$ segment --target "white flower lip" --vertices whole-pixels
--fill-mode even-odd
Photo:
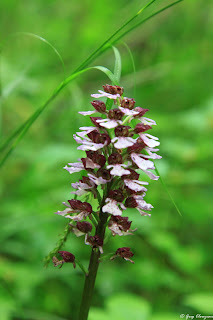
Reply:
[[[110,172],[111,175],[116,176],[120,176],[121,178],[121,176],[130,174],[130,171],[123,168],[123,167],[127,167],[127,165],[123,164],[115,164],[113,165],[109,165],[108,164],[107,169],[113,168],[112,169]]]
[[[118,94],[113,94],[107,93],[101,90],[98,90],[99,94],[91,94],[91,97],[96,98],[107,97],[107,98],[115,100],[121,96]]]
[[[112,141],[114,144],[115,148],[119,149],[123,149],[131,146],[136,142],[136,140],[130,137],[122,137],[118,136],[120,137],[116,137],[112,139]]]

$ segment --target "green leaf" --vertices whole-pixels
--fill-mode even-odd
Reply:
[[[213,293],[209,292],[199,293],[192,294],[186,297],[184,301],[184,304],[195,309],[196,310],[200,313],[202,313],[206,315],[208,314],[209,315],[213,313]]]
[[[122,66],[120,53],[118,49],[117,48],[113,46],[113,50],[115,55],[115,62],[114,71],[114,75],[116,78],[119,85],[121,74],[121,70]]]

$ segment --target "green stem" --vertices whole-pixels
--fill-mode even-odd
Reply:
[[[91,305],[92,299],[95,283],[96,278],[99,265],[100,251],[97,249],[92,249],[89,266],[88,273],[86,276],[85,281],[80,310],[79,316],[79,320],[87,320],[88,318],[89,310]],[[111,183],[109,183],[109,184],[106,189],[107,189],[103,197],[100,210],[100,220],[96,229],[96,235],[97,235],[102,239],[104,239],[105,232],[107,219],[108,219],[108,214],[103,212],[102,208],[105,202]]]

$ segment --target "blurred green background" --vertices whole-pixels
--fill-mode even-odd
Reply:
[[[129,45],[135,61],[136,71],[134,75],[130,56],[125,46],[121,43],[116,46],[120,50],[123,65],[121,83],[125,88],[125,96],[133,97],[135,81],[136,85],[135,101],[142,107],[149,107],[149,117],[155,119],[159,125],[151,132],[161,140],[160,153],[164,158],[157,162],[159,170],[182,213],[180,218],[160,181],[150,183],[146,200],[154,205],[151,218],[141,217],[137,211],[129,210],[129,218],[134,221],[132,227],[138,229],[133,237],[114,238],[108,243],[106,251],[113,251],[122,246],[130,246],[134,253],[135,266],[119,259],[101,264],[97,280],[90,320],[127,320],[175,320],[180,318],[180,314],[201,315],[213,315],[213,260],[212,177],[213,81],[213,5],[212,0],[187,0],[164,12],[121,39]],[[79,77],[61,93],[35,123],[1,170],[0,261],[0,320],[16,320],[20,319],[45,320],[76,319],[84,280],[79,268],[75,270],[68,264],[59,270],[50,265],[47,269],[43,269],[43,258],[52,250],[67,222],[52,213],[62,209],[61,202],[70,199],[70,183],[79,180],[80,174],[69,175],[63,168],[66,163],[75,161],[83,153],[75,151],[77,146],[72,136],[80,126],[90,124],[86,118],[78,115],[78,111],[91,110],[90,94],[94,93],[109,81],[102,72],[94,70]],[[123,23],[147,2],[134,0],[130,1],[88,0],[73,1],[43,0],[0,0],[0,19],[1,41],[4,45],[1,54],[1,133],[3,141],[41,105],[64,77],[62,65],[53,50],[43,42],[31,36],[23,35],[10,35],[20,31],[34,33],[46,39],[55,46],[65,61],[66,76],[70,74],[81,62]],[[73,252],[86,267],[91,249],[83,244],[83,239],[71,235],[63,249]],[[114,60],[113,50],[108,50],[91,65],[102,65],[113,70]],[[147,15],[172,1],[157,1],[143,16]]]

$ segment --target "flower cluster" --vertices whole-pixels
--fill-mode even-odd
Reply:
[[[108,228],[113,236],[119,236],[131,234],[130,229],[132,222],[122,213],[128,208],[136,208],[142,216],[150,216],[150,212],[153,206],[144,200],[146,194],[148,182],[140,180],[140,173],[143,180],[147,176],[154,181],[160,178],[154,174],[155,167],[152,160],[162,158],[157,154],[159,143],[158,138],[146,132],[156,125],[155,121],[146,117],[147,109],[135,106],[135,99],[123,97],[123,88],[119,86],[107,85],[103,86],[104,91],[100,90],[98,94],[90,95],[94,98],[98,99],[103,98],[107,98],[106,103],[101,100],[95,100],[91,102],[94,109],[91,111],[79,112],[82,116],[90,116],[92,125],[88,127],[80,127],[79,132],[73,135],[75,140],[79,145],[77,149],[85,151],[86,156],[73,163],[69,163],[64,168],[71,174],[77,172],[83,171],[83,175],[80,180],[71,185],[76,190],[71,192],[76,197],[82,197],[82,201],[73,199],[63,204],[67,207],[63,210],[55,213],[69,219],[72,230],[77,236],[85,235],[85,243],[89,245],[103,253],[104,234],[106,230],[102,231],[100,225]],[[134,262],[128,258],[134,256],[128,247],[118,248],[112,259],[119,256],[131,262]],[[89,199],[89,195],[98,200],[98,210],[93,210],[91,204],[83,200]],[[96,229],[93,232],[93,226],[88,220],[92,221]]]

